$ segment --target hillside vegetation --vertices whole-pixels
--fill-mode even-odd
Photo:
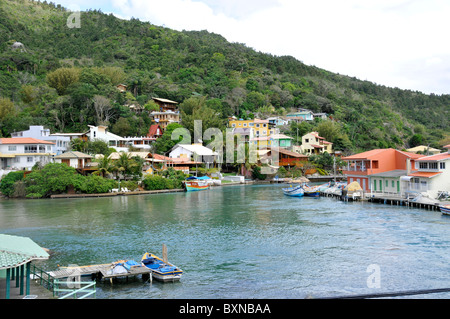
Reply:
[[[155,107],[151,100],[152,96],[178,101],[187,118],[195,114],[219,114],[213,124],[225,128],[227,117],[233,115],[246,118],[276,114],[282,115],[298,108],[305,108],[317,112],[325,112],[334,120],[296,125],[286,128],[285,132],[294,136],[315,129],[339,149],[347,153],[371,149],[392,147],[400,149],[421,144],[437,147],[450,143],[450,130],[448,125],[450,95],[431,95],[379,85],[347,76],[332,73],[314,66],[308,66],[290,56],[279,57],[259,52],[238,43],[229,43],[222,36],[204,31],[176,31],[134,19],[122,20],[95,10],[80,13],[81,28],[69,28],[66,21],[72,12],[51,3],[25,0],[0,0],[0,135],[6,137],[14,131],[27,129],[29,125],[44,125],[54,132],[70,132],[87,131],[87,125],[107,124],[114,133],[124,136],[146,135],[151,123],[149,114]],[[138,114],[130,110],[129,104],[138,104],[144,107],[144,111]],[[115,85],[125,83],[129,89],[126,94],[119,93]],[[17,42],[23,43],[23,47],[13,46]]]

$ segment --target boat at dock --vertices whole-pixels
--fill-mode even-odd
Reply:
[[[311,187],[307,185],[303,185],[304,194],[305,196],[314,197],[318,197],[320,196],[320,192],[318,188],[319,187]]]
[[[152,272],[152,277],[157,280],[164,282],[168,282],[179,281],[183,273],[181,269],[174,265],[160,258],[153,254],[147,252],[143,256],[141,261],[143,266],[151,270]]]
[[[184,184],[187,192],[196,191],[208,190],[209,189],[211,184],[210,182],[211,178],[207,177],[201,177],[199,178],[195,177],[191,177],[184,181]]]
[[[294,187],[290,186],[292,187],[282,189],[284,194],[288,196],[295,197],[300,197],[304,196],[304,191],[302,187],[303,186],[298,186]]]
[[[445,206],[440,206],[440,210],[442,213],[442,214],[446,215],[450,215],[450,205],[443,205]]]

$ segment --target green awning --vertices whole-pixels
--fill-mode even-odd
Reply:
[[[33,260],[48,259],[49,255],[45,250],[29,238],[2,234],[0,234],[0,269],[14,268]]]

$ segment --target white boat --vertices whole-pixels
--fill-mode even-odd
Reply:
[[[292,186],[288,188],[283,188],[283,193],[288,196],[295,197],[300,197],[304,196],[304,191],[302,187],[300,186],[292,187]]]
[[[443,205],[445,206],[440,206],[440,210],[442,213],[442,214],[446,215],[450,215],[450,205]]]

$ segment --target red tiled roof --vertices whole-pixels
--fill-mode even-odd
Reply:
[[[148,137],[152,137],[156,135],[157,135],[157,131],[159,127],[159,125],[151,125],[150,129],[149,130]],[[161,133],[161,128],[160,131]]]
[[[450,154],[448,153],[440,153],[442,154],[438,154],[424,157],[419,158],[418,161],[438,161],[450,158]]]
[[[40,140],[33,138],[0,138],[0,144],[44,144],[55,145],[55,143],[47,141]]]
[[[442,172],[416,172],[408,175],[409,176],[416,177],[420,177],[431,178],[436,176],[442,174]]]

